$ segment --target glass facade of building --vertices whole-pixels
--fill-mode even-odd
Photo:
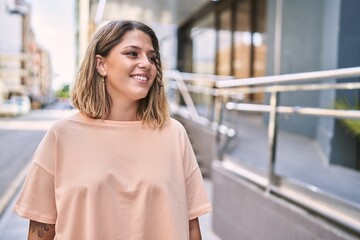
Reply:
[[[179,53],[179,69],[183,71],[207,74],[232,75],[238,78],[245,78],[255,76],[261,76],[265,74],[266,38],[265,30],[266,20],[266,0],[235,0],[233,1],[222,1],[218,3],[209,5],[204,14],[199,14],[193,21],[192,18],[179,28]],[[187,63],[189,61],[193,62],[191,64]]]
[[[179,28],[178,69],[185,72],[191,72],[203,74],[212,74],[228,76],[234,76],[237,78],[246,78],[258,76],[264,76],[266,71],[266,52],[267,48],[266,41],[266,0],[231,0],[211,3],[198,14],[185,23]],[[260,94],[254,94],[247,97],[249,100],[261,102],[264,97]]]

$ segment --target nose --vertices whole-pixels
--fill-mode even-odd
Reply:
[[[147,56],[142,56],[139,60],[138,67],[144,69],[150,69],[151,65],[151,63],[148,58]]]

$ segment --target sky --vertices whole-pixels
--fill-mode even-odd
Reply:
[[[35,37],[39,45],[49,51],[53,67],[54,76],[53,81],[53,86],[54,90],[61,88],[64,84],[72,84],[76,73],[75,68],[76,57],[75,52],[75,0],[27,0],[27,2],[31,4],[31,14],[32,12],[31,22],[32,28],[35,34]]]

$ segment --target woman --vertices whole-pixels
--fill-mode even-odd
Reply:
[[[60,120],[51,127],[35,152],[33,161],[21,193],[13,210],[21,216],[30,219],[29,239],[88,240],[136,239],[151,240],[196,240],[201,239],[198,217],[212,210],[204,189],[202,176],[184,128],[176,121],[170,117],[162,81],[162,74],[158,40],[153,30],[143,23],[132,21],[113,21],[101,28],[91,41],[80,69],[72,93],[72,102],[79,112],[72,116]]]

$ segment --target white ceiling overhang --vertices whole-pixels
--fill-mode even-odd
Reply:
[[[91,6],[91,18],[98,21],[105,21],[121,19],[125,19],[142,21],[150,23],[171,24],[179,25],[203,6],[212,0],[101,0],[97,1],[93,0]]]

